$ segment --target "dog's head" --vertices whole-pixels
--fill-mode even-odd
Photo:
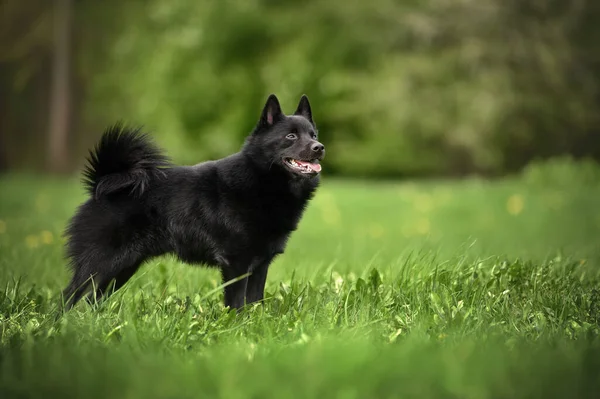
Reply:
[[[321,170],[320,162],[325,156],[325,146],[318,141],[318,132],[314,123],[310,104],[306,95],[302,96],[294,114],[288,116],[283,113],[277,97],[272,93],[268,98],[263,110],[259,121],[246,143],[245,150],[250,154],[252,161],[267,169],[277,168],[282,169],[294,177],[303,178],[311,178],[317,176]]]

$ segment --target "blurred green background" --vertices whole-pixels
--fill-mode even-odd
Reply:
[[[600,159],[600,24],[600,3],[595,0],[421,0],[321,1],[261,0],[177,1],[1,0],[0,11],[0,169],[71,173],[81,168],[87,149],[95,142],[106,125],[119,120],[146,126],[177,162],[191,164],[237,152],[245,135],[252,129],[268,93],[277,93],[286,112],[292,112],[302,92],[309,96],[322,139],[329,151],[323,166],[326,173],[354,177],[461,176],[473,174],[496,176],[518,171],[532,160],[562,155]]]
[[[340,398],[589,398],[600,389],[600,0],[278,0],[0,0],[0,398],[62,397],[196,398],[199,392],[210,397],[241,398],[335,397]],[[292,113],[302,93],[308,95],[326,152],[323,183],[285,251],[269,271],[265,303],[236,314],[223,308],[219,271],[190,267],[169,256],[151,259],[129,284],[99,307],[82,305],[58,320],[54,315],[69,277],[64,256],[64,227],[86,194],[78,179],[87,153],[108,125],[120,120],[145,127],[177,163],[192,164],[236,153],[255,124],[269,93],[278,94],[285,112]]]

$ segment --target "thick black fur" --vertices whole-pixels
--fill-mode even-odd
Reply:
[[[67,227],[67,252],[74,276],[63,294],[70,309],[91,289],[90,297],[101,298],[122,287],[134,274],[143,262],[153,257],[169,253],[175,254],[182,262],[219,267],[225,283],[250,273],[224,289],[225,305],[235,309],[263,299],[265,282],[269,265],[277,255],[283,253],[291,233],[295,230],[308,203],[319,184],[319,173],[300,173],[283,162],[287,158],[306,161],[324,158],[324,147],[317,140],[317,131],[307,97],[302,97],[295,113],[285,116],[275,95],[270,95],[255,128],[247,138],[240,152],[219,160],[205,162],[192,166],[174,166],[141,130],[116,125],[107,129],[95,149],[90,154],[83,181],[91,197],[80,206]]]

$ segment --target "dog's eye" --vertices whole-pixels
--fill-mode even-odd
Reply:
[[[293,140],[297,139],[297,135],[295,133],[291,133],[287,135],[286,138],[292,140]]]
[[[315,133],[311,133],[311,138],[315,140],[317,139],[317,135]]]

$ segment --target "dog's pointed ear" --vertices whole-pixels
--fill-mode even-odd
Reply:
[[[279,101],[275,94],[270,94],[263,109],[260,121],[262,125],[271,126],[283,117],[283,115]]]
[[[314,125],[314,122],[312,118],[312,113],[310,104],[308,98],[305,94],[303,94],[300,100],[297,108],[294,114],[295,115],[299,115],[304,117],[308,120]]]

